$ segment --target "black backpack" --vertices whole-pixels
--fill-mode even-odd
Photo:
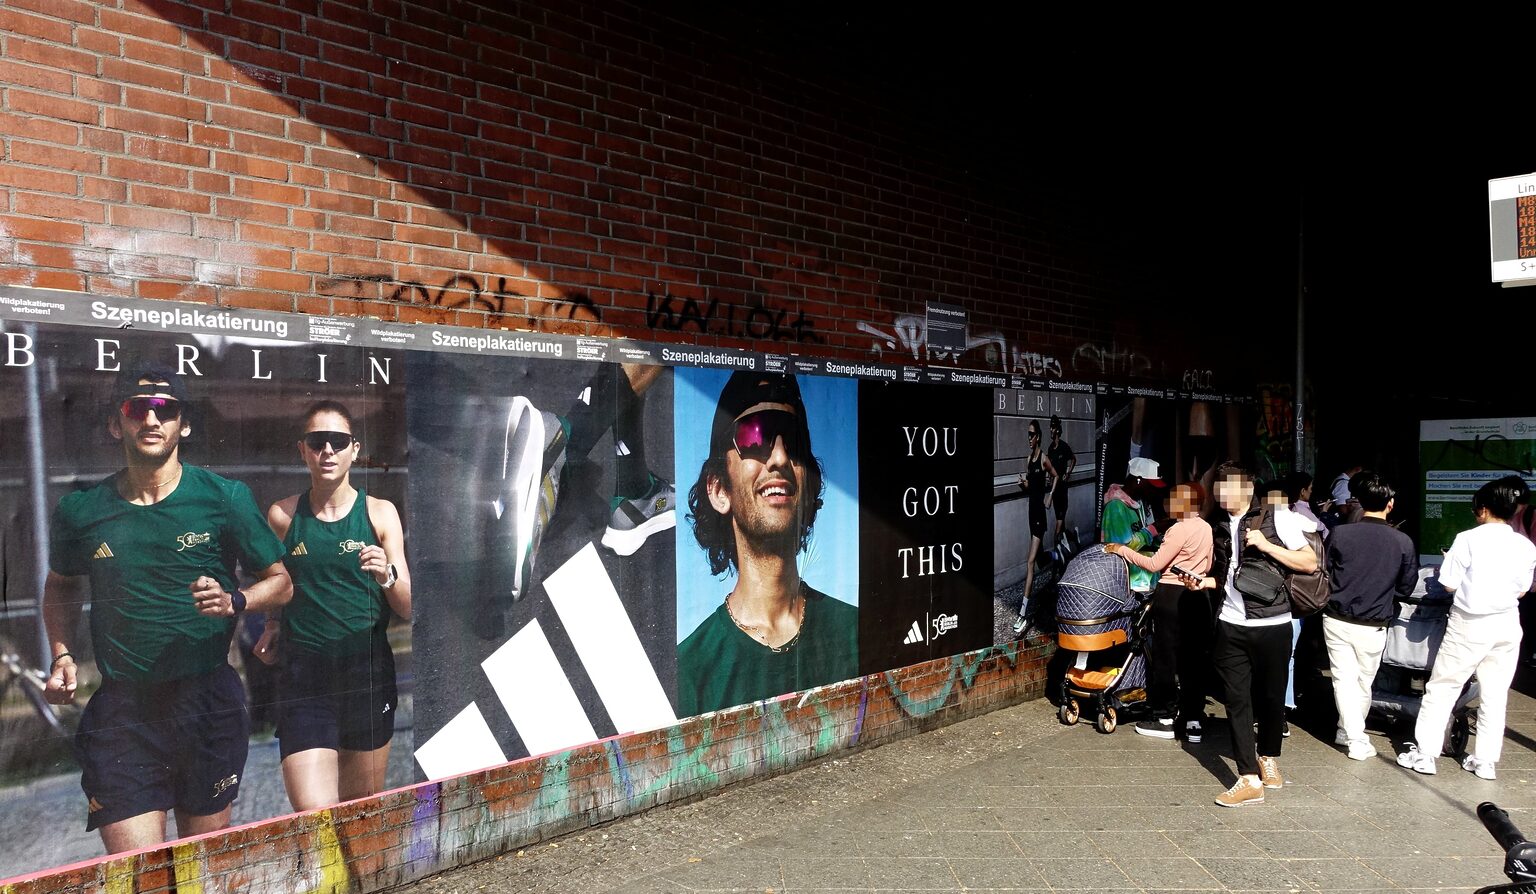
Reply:
[[[1314,614],[1326,606],[1331,595],[1331,584],[1326,565],[1326,548],[1320,533],[1313,531],[1305,532],[1306,541],[1317,555],[1318,569],[1309,573],[1297,572],[1254,551],[1246,551],[1241,541],[1245,541],[1247,527],[1255,521],[1252,512],[1239,526],[1239,543],[1234,545],[1234,550],[1242,550],[1233,583],[1236,589],[1258,606],[1273,607],[1283,599],[1288,601],[1291,614],[1298,619]],[[1279,542],[1272,507],[1265,507],[1257,518],[1260,529],[1271,541]]]

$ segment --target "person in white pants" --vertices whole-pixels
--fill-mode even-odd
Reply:
[[[1415,728],[1415,741],[1396,759],[1401,766],[1426,774],[1436,773],[1436,761],[1451,712],[1465,682],[1475,671],[1481,690],[1475,749],[1462,766],[1483,779],[1496,779],[1495,766],[1501,755],[1508,690],[1517,667],[1521,628],[1517,601],[1532,589],[1536,565],[1536,545],[1513,530],[1507,522],[1514,514],[1518,493],[1508,478],[1486,484],[1474,496],[1473,509],[1478,525],[1457,535],[1439,571],[1441,585],[1456,593],[1444,637],[1426,685]]]
[[[1339,526],[1328,542],[1327,565],[1332,589],[1322,622],[1340,728],[1335,743],[1345,745],[1350,759],[1367,760],[1377,754],[1365,732],[1365,720],[1371,704],[1371,691],[1385,645],[1387,629],[1395,614],[1397,600],[1411,595],[1418,578],[1417,550],[1411,538],[1391,525],[1388,518],[1395,505],[1395,490],[1375,472],[1360,471],[1350,481],[1364,513],[1359,523]]]

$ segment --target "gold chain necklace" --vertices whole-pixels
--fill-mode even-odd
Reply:
[[[738,619],[731,607],[730,601],[735,591],[727,595],[725,605],[728,615],[736,626],[744,633],[755,640],[760,642],[773,653],[788,652],[794,648],[803,630],[806,599],[804,592],[804,582],[802,581],[796,609],[796,631],[790,639],[778,646],[768,646],[765,640],[768,630],[760,625],[747,625]]]

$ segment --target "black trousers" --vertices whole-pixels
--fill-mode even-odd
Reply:
[[[1291,649],[1291,623],[1250,627],[1217,620],[1212,659],[1225,687],[1227,713],[1231,727],[1235,761],[1240,775],[1259,775],[1258,755],[1279,756],[1283,740],[1284,700]],[[1255,737],[1255,721],[1259,729]]]
[[[1161,583],[1154,592],[1151,611],[1152,633],[1147,652],[1149,678],[1148,703],[1154,717],[1160,719],[1176,717],[1186,721],[1203,719],[1211,664],[1212,622],[1210,599],[1204,591],[1191,591],[1179,584]]]

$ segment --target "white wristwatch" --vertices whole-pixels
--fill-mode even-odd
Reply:
[[[396,567],[392,562],[387,565],[387,574],[386,579],[381,586],[385,589],[391,588],[398,581],[398,572]]]

